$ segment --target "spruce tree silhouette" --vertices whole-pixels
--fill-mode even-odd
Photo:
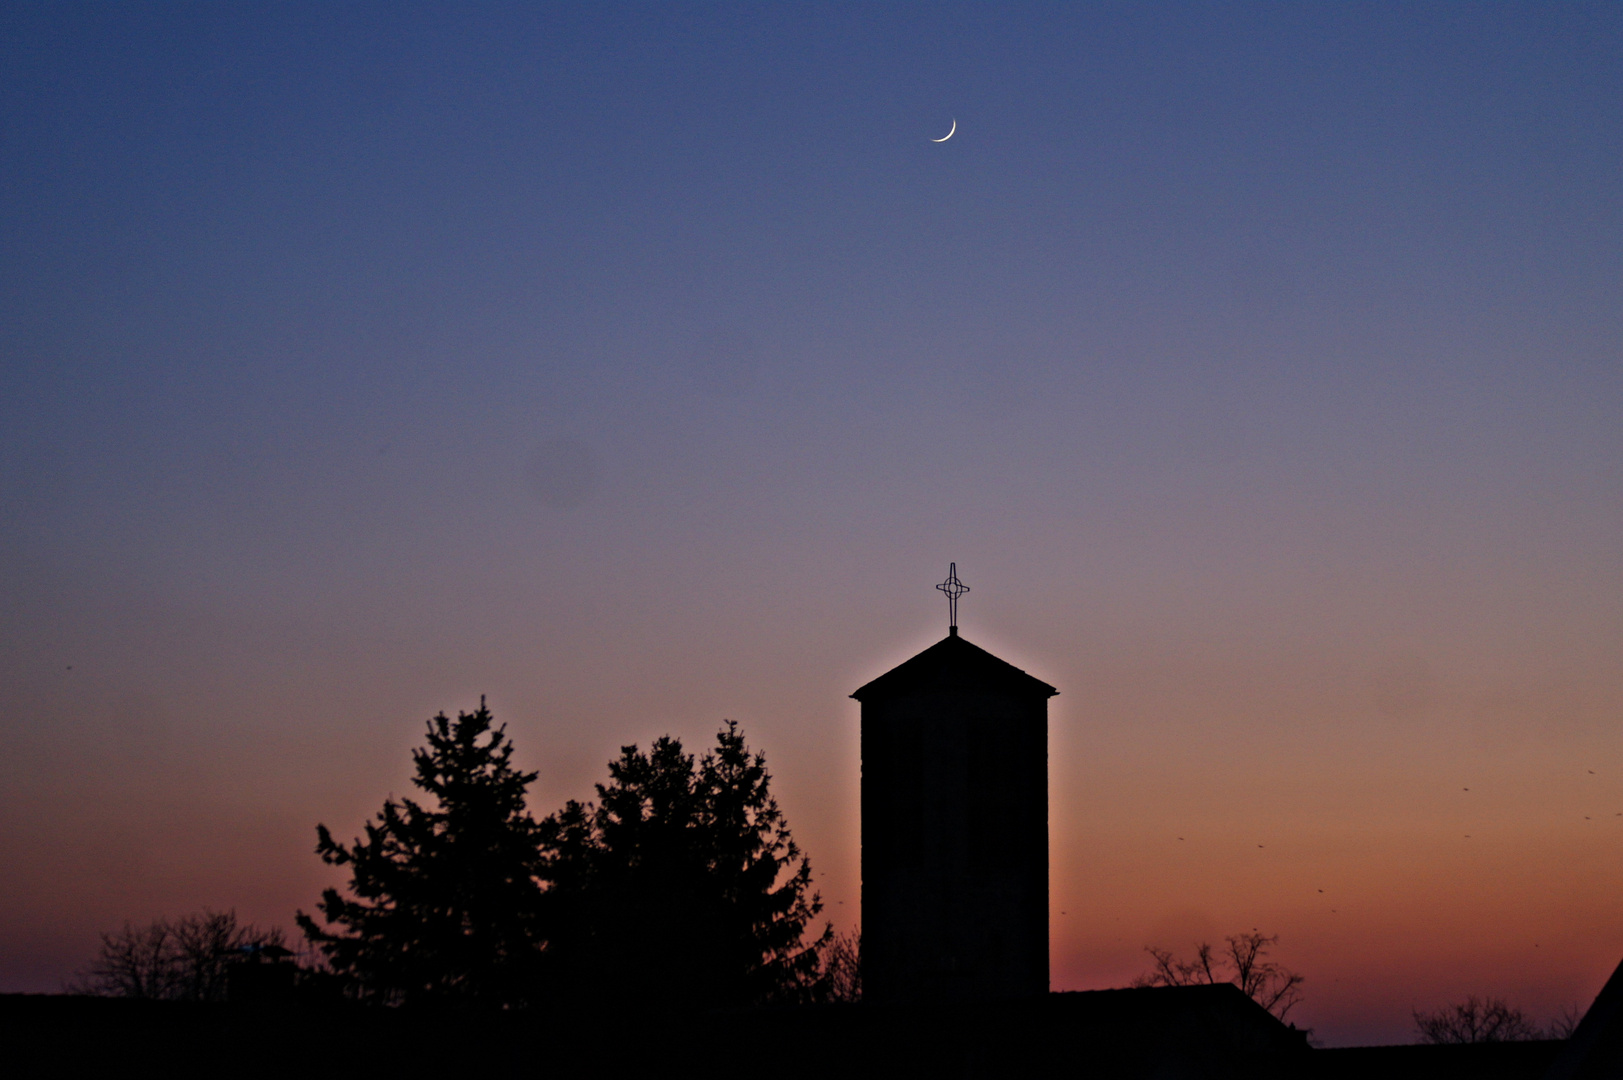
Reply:
[[[385,1003],[454,1002],[483,1005],[516,1005],[534,995],[539,953],[539,827],[526,810],[526,790],[537,774],[516,771],[511,764],[513,747],[503,728],[492,729],[492,717],[481,696],[480,709],[450,722],[442,712],[427,724],[427,746],[413,751],[414,785],[432,797],[434,806],[390,798],[361,838],[348,847],[334,840],[325,825],[318,825],[318,854],[330,865],[351,867],[348,898],[329,887],[318,905],[330,928],[323,928],[301,910],[296,921],[355,998]]]
[[[696,762],[677,739],[662,736],[645,755],[635,746],[624,747],[594,805],[574,801],[541,823],[547,891],[544,898],[551,983],[591,999],[637,1005],[742,1005],[819,998],[819,953],[833,937],[831,927],[808,943],[805,932],[823,905],[811,886],[810,864],[795,843],[772,792],[763,754],[750,752],[736,724],[729,721],[718,734],[716,747]]]

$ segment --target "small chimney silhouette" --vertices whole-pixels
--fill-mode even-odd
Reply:
[[[876,1004],[1024,997],[1048,992],[1047,700],[1059,691],[958,636],[954,624],[948,637],[852,693],[861,704],[862,950],[864,1000]]]

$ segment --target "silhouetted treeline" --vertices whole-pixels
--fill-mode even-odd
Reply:
[[[553,1002],[613,1001],[626,1004],[741,1005],[854,998],[861,990],[854,941],[836,943],[830,927],[810,933],[823,904],[812,886],[810,862],[796,845],[772,792],[763,754],[751,752],[736,724],[726,723],[712,749],[695,757],[677,739],[661,738],[647,751],[625,746],[591,804],[574,801],[538,823],[526,808],[526,791],[537,775],[513,768],[511,741],[482,702],[477,712],[429,721],[426,745],[414,752],[414,785],[430,799],[389,799],[362,837],[345,846],[318,825],[318,852],[327,863],[350,869],[348,890],[327,889],[318,904],[326,925],[299,911],[298,923],[352,997],[386,1003],[445,1002],[504,1006]]]

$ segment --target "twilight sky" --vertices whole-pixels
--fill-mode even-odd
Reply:
[[[945,633],[945,604],[931,587],[958,561],[964,636],[1061,688],[1050,709],[1053,972],[1059,990],[1120,985],[1146,968],[1144,950],[1261,927],[1308,981],[1300,1015],[1328,1044],[1408,1040],[1411,1008],[1497,993],[1541,1016],[1590,999],[1623,951],[1623,57],[1618,5],[445,5],[375,5],[10,5],[0,12],[0,937],[0,990],[52,990],[93,952],[97,930],[212,905],[285,926],[331,877],[312,853],[317,820],[348,837],[406,778],[427,717],[489,700],[539,778],[537,812],[586,795],[619,745],[671,732],[701,744],[729,717],[764,751],[837,926],[859,912],[856,687]]]

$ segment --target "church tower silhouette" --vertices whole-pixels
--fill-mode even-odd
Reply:
[[[943,588],[953,605],[949,636],[852,693],[861,704],[862,952],[864,1001],[878,1004],[1019,997],[1045,994],[1048,987],[1047,702],[1058,690],[958,636],[955,603],[963,588],[953,568]]]

